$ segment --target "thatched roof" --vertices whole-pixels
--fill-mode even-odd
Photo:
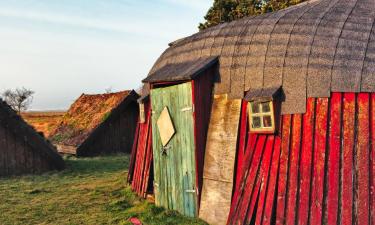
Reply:
[[[306,97],[329,97],[331,92],[375,92],[375,30],[374,26],[375,12],[375,5],[374,0],[320,0],[307,2],[276,12],[242,19],[229,23],[225,23],[208,29],[173,43],[162,55],[151,70],[150,76],[167,65],[180,64],[196,60],[202,57],[219,56],[219,76],[215,88],[216,94],[227,93],[233,98],[242,98],[248,89],[261,89],[265,87],[273,87],[282,86],[286,98],[282,106],[282,113],[304,113],[306,106]]]
[[[4,127],[8,130],[17,136],[27,141],[25,142],[30,146],[33,151],[37,152],[44,157],[48,158],[48,160],[52,161],[55,168],[59,170],[65,168],[65,164],[62,158],[58,153],[54,146],[47,140],[39,134],[29,125],[10,107],[4,101],[0,99],[0,126]]]
[[[180,81],[191,80],[193,79],[211,66],[218,62],[218,57],[202,57],[191,61],[187,61],[182,63],[170,64],[165,65],[154,73],[149,75],[143,82],[151,83],[158,82]]]
[[[51,136],[51,140],[56,144],[78,147],[93,133],[96,128],[106,120],[107,120],[114,110],[127,98],[129,94],[135,91],[124,91],[122,92],[92,95],[83,94],[72,104],[70,108],[64,116],[60,124]]]

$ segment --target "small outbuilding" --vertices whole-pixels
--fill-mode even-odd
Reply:
[[[39,134],[29,125],[13,110],[3,101],[0,98],[0,177],[5,176],[28,174],[40,173],[52,170],[59,170],[64,169],[65,165],[62,158],[57,151],[49,141]]]
[[[173,43],[159,58],[145,80],[152,85],[150,93],[151,100],[155,187],[156,203],[190,216],[198,216],[212,224],[374,224],[375,218],[375,65],[375,0],[313,0],[275,12],[217,25]],[[198,92],[196,79],[203,79],[207,82]]]
[[[211,95],[214,75],[218,61],[218,57],[207,57],[188,62],[164,67],[149,76],[143,81],[151,85],[150,95],[152,114],[151,118],[154,174],[154,188],[156,204],[172,210],[176,210],[185,215],[190,216],[197,216],[199,207],[200,195],[202,187],[204,155],[210,110],[212,102]]]
[[[126,153],[130,153],[132,147],[137,124],[138,112],[137,98],[140,96],[134,91],[122,91],[124,92],[91,95],[83,94],[74,102],[68,111],[64,116],[60,124],[56,129],[51,136],[53,143],[58,147],[58,151],[63,154],[70,154],[80,156],[93,156],[121,152]]]

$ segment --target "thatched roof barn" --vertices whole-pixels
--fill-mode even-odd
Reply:
[[[375,48],[375,0],[316,0],[306,2],[280,11],[221,24],[175,42],[160,56],[144,82],[150,84],[150,98],[159,103],[158,109],[163,108],[163,89],[201,77],[209,71],[215,71],[212,105],[206,142],[202,192],[194,191],[189,182],[183,181],[178,193],[168,186],[155,187],[156,204],[173,209],[177,208],[169,202],[158,202],[159,197],[170,194],[172,198],[195,195],[199,201],[195,214],[213,224],[323,224],[369,224],[375,222],[375,195],[374,191],[375,157]],[[164,154],[161,159],[166,162],[183,148],[170,147],[163,147]],[[185,172],[170,168],[166,183],[185,176]],[[164,138],[157,133],[164,128],[153,126],[153,145]],[[162,117],[159,111],[153,109],[153,125]],[[228,132],[230,124],[238,124],[238,133]],[[206,131],[195,127],[194,134],[204,136]],[[224,108],[224,104],[236,106],[230,114]],[[203,106],[193,104],[192,116]],[[205,97],[211,94],[209,87],[201,95]],[[160,146],[154,146],[154,156],[160,152]],[[178,115],[170,119],[172,124],[179,119]],[[242,101],[240,111],[234,101]],[[169,141],[178,141],[172,137]],[[234,134],[237,141],[233,143]]]
[[[59,153],[70,154],[81,156],[90,156],[110,153],[121,152],[130,153],[134,137],[138,114],[138,107],[137,102],[138,94],[134,91],[124,91],[122,92],[92,95],[82,94],[72,105],[63,118],[60,124],[56,129],[51,136],[52,141],[58,146]]]
[[[65,166],[64,161],[53,146],[30,126],[13,110],[4,102],[0,98],[0,177],[5,176],[27,174],[40,173],[52,170],[62,170]]]

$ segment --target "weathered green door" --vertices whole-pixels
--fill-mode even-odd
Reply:
[[[156,205],[165,207],[165,208],[178,211],[184,215],[193,217],[197,215],[196,171],[194,136],[194,122],[193,113],[192,90],[191,82],[151,90],[152,116],[153,140],[154,168],[154,186]],[[170,134],[170,128],[166,131],[168,124],[165,120],[165,110],[168,109],[170,121],[173,123],[174,133],[171,139],[167,139],[167,143],[164,147],[162,142],[165,143],[165,133]],[[160,119],[164,110],[163,118]],[[164,135],[163,141],[161,137]]]

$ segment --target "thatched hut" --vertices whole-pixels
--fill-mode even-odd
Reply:
[[[51,140],[56,144],[60,153],[65,154],[70,154],[80,156],[91,156],[122,152],[127,153],[131,152],[138,116],[138,109],[137,98],[140,96],[134,91],[125,91],[121,92],[92,95],[82,94],[72,105],[68,111],[64,116],[60,124],[56,129],[51,136]]]
[[[159,205],[186,213],[178,208],[170,199],[189,194],[201,199],[195,214],[213,224],[323,224],[369,224],[375,222],[375,194],[374,190],[375,156],[375,4],[374,0],[317,0],[303,3],[280,11],[221,24],[173,43],[158,59],[145,82],[150,83],[153,112],[153,144],[162,141],[163,137],[158,132],[157,121],[162,115],[160,109],[169,105],[167,99],[180,98],[179,102],[189,102],[194,93],[165,95],[168,87],[176,88],[181,84],[190,80],[192,75],[213,71],[214,85],[210,121],[207,134],[205,129],[191,129],[190,136],[207,136],[206,141],[202,192],[194,191],[185,178],[180,186],[155,187],[156,200],[162,195],[167,195],[168,202],[155,201]],[[162,153],[165,161],[183,149],[183,145],[163,146],[153,145],[154,155]],[[188,171],[183,167],[182,172],[172,167],[166,167],[166,182],[180,179]],[[193,104],[190,116],[194,118],[196,112],[210,110]],[[207,88],[201,93],[204,99],[211,95],[211,89]],[[190,163],[191,158],[185,157],[178,164]],[[170,118],[172,124],[179,120],[179,114]],[[175,135],[169,142],[178,142]],[[219,63],[212,63],[212,58],[217,58]],[[159,165],[154,163],[155,174]],[[196,174],[197,181],[201,178]]]
[[[0,98],[0,177],[5,176],[28,174],[40,173],[52,170],[62,170],[65,166],[64,161],[53,146],[45,138],[39,134],[30,126],[13,110],[4,102]]]

